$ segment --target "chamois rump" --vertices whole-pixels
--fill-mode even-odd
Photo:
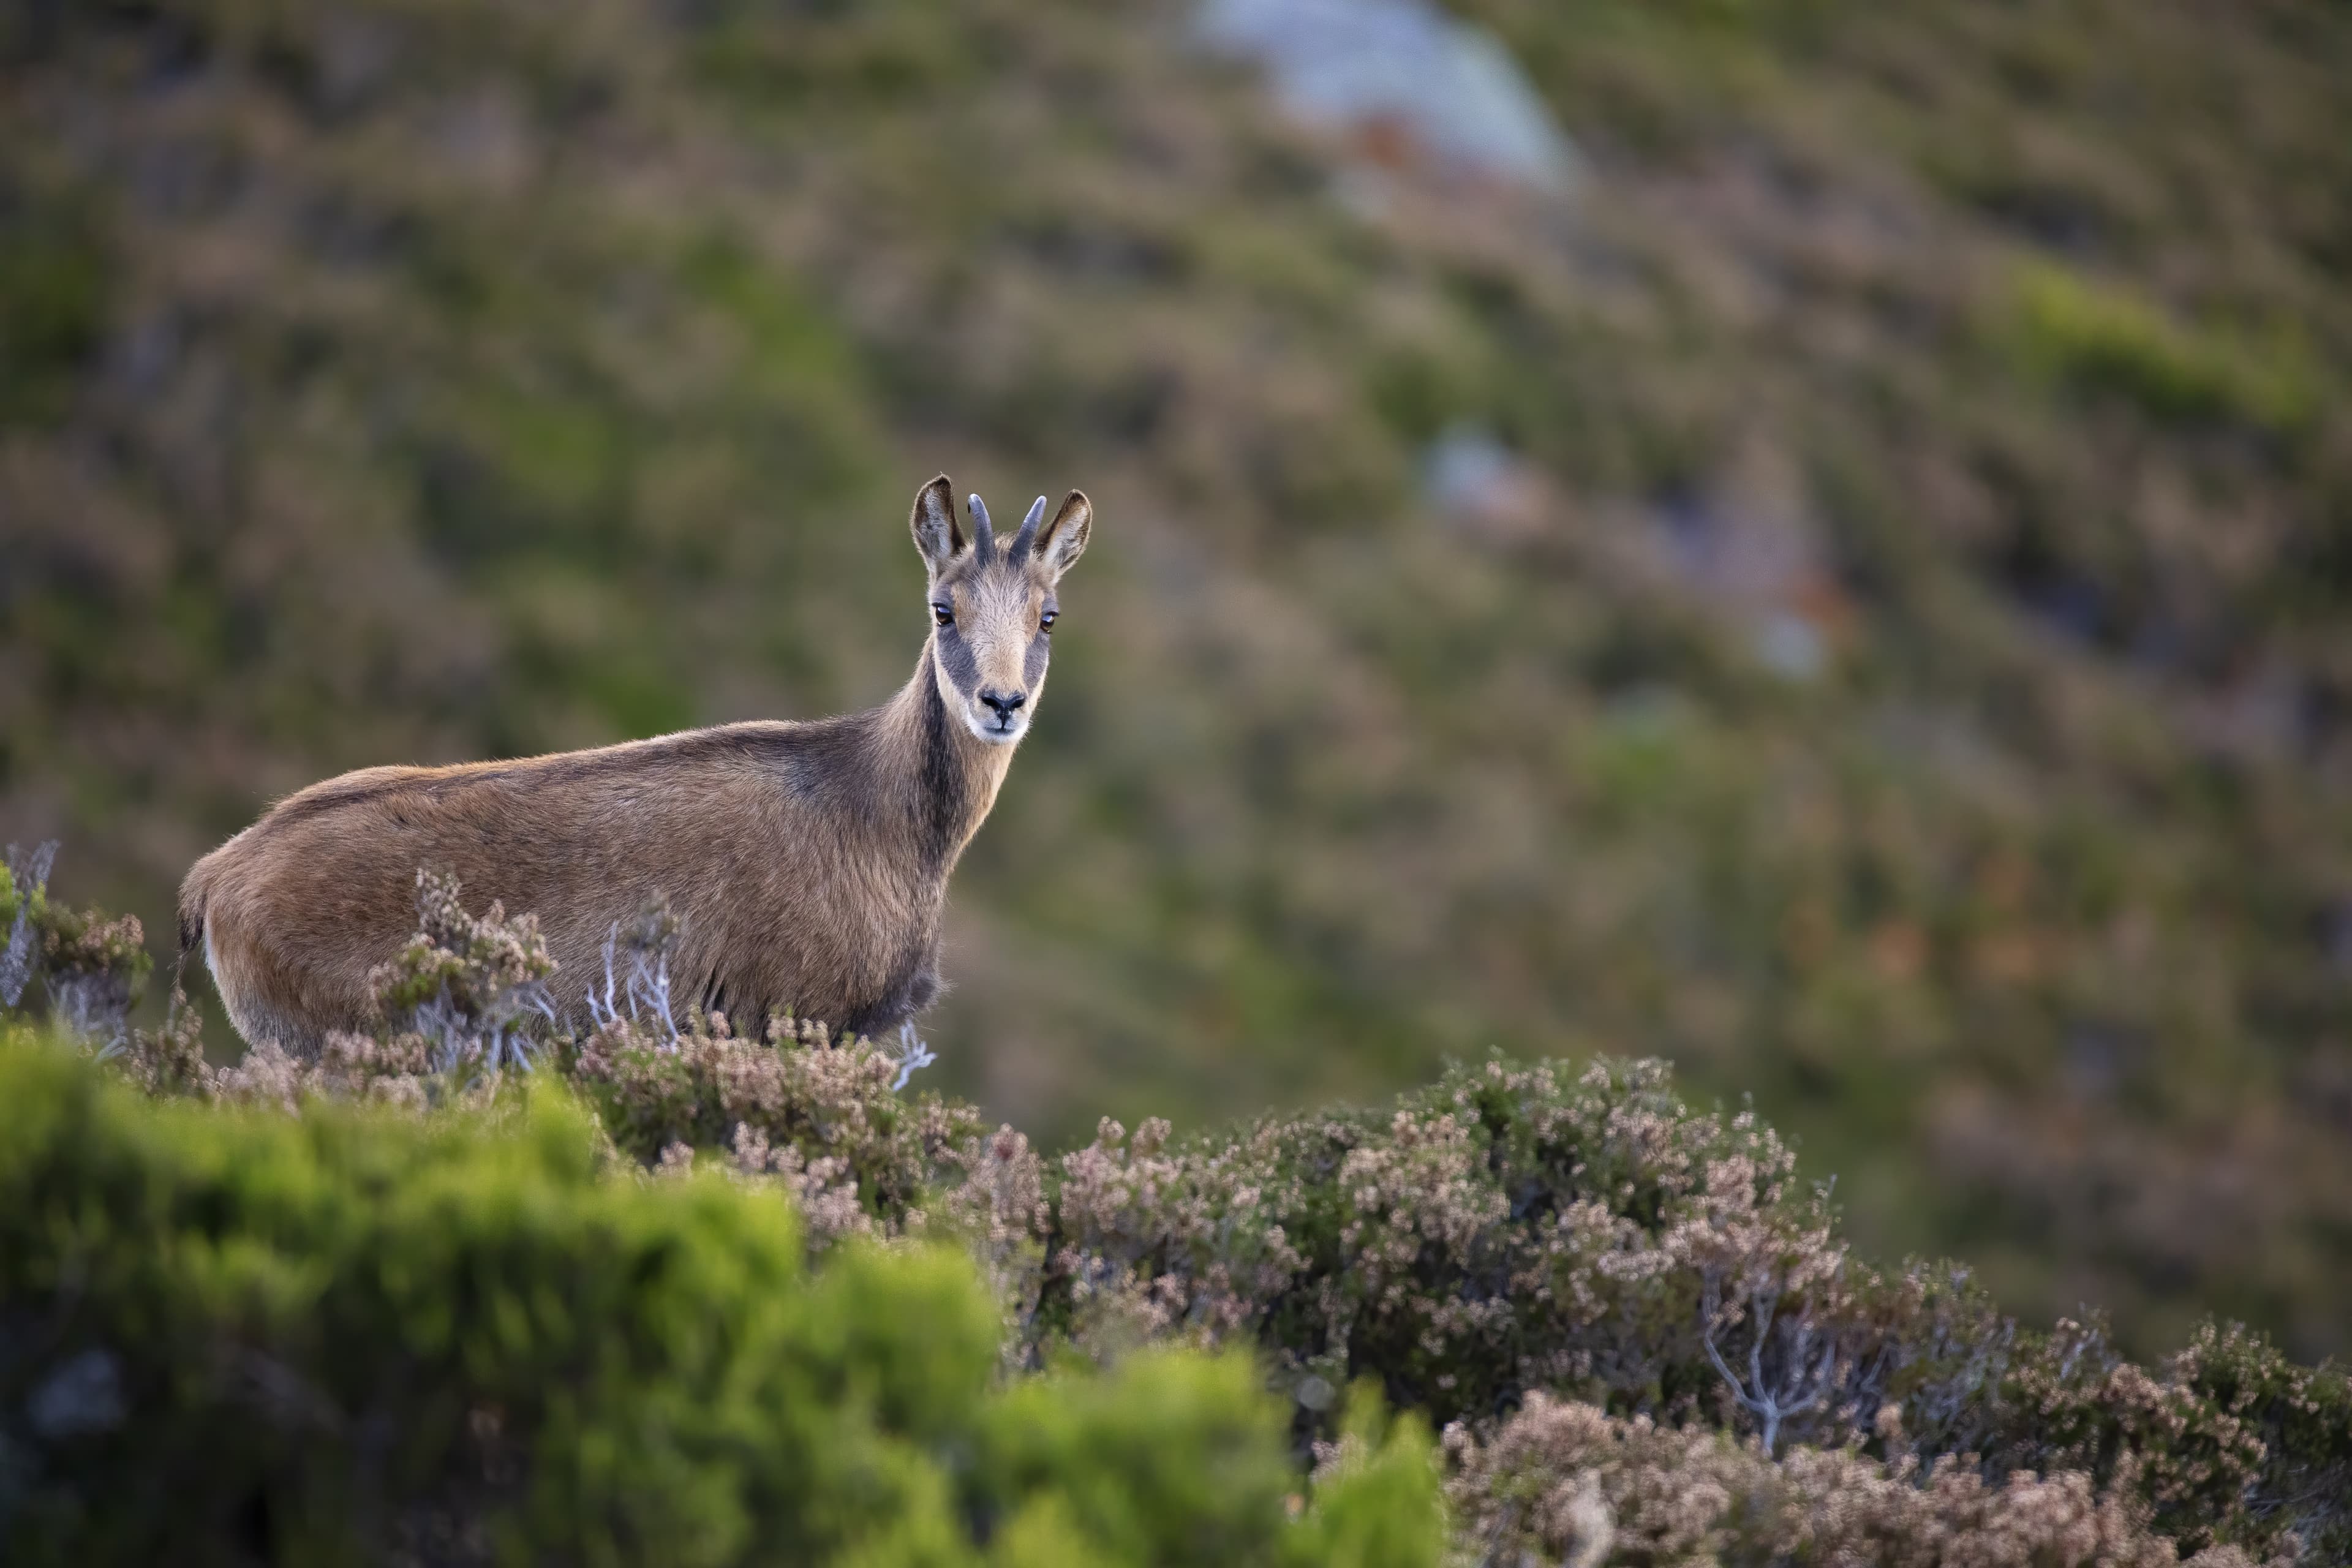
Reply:
[[[1072,490],[1048,522],[1041,496],[1010,542],[998,542],[976,493],[967,538],[944,474],[919,490],[909,521],[927,571],[928,637],[911,679],[877,709],[814,721],[744,721],[596,749],[511,761],[362,769],[301,789],[193,866],[179,900],[183,956],[201,948],[230,1019],[247,1040],[315,1055],[330,1031],[362,1029],[373,1008],[369,972],[394,956],[415,929],[419,868],[455,872],[471,902],[536,912],[557,970],[551,983],[559,1009],[582,1012],[610,931],[663,897],[682,921],[668,962],[689,995],[756,1030],[775,1008],[870,1036],[907,1023],[936,996],[940,921],[949,874],[991,808],[1045,683],[1059,581],[1087,545],[1093,518],[1087,499]]]

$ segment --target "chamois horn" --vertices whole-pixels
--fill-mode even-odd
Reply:
[[[1023,563],[1034,544],[1038,526],[1044,516],[1048,499],[1041,494],[1033,502],[1009,550],[1008,558],[1010,563],[1017,566]]]
[[[974,530],[974,549],[976,561],[985,564],[992,559],[995,550],[992,523],[986,508],[980,495],[975,491],[967,497]]]

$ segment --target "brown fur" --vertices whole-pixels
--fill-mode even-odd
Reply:
[[[1092,510],[1075,490],[1040,535],[1043,500],[1010,548],[995,543],[977,499],[967,542],[944,475],[919,491],[911,524],[929,572],[929,603],[949,607],[954,624],[934,629],[910,682],[879,709],[820,721],[736,723],[594,750],[503,762],[361,770],[302,789],[194,866],[181,890],[183,953],[201,946],[231,1019],[247,1039],[315,1053],[330,1030],[362,1028],[371,1010],[370,970],[394,957],[415,929],[418,868],[454,871],[470,906],[535,911],[558,969],[551,984],[560,1007],[577,1012],[602,966],[606,933],[662,896],[683,921],[670,964],[682,994],[755,1029],[772,1007],[874,1035],[908,1019],[935,995],[938,931],[948,876],[992,804],[1045,676],[1043,616],[1054,608],[1055,584],[1085,545]],[[1009,717],[979,703],[981,692],[1025,699]]]

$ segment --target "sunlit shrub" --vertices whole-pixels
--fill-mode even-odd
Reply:
[[[0,1039],[0,1557],[28,1563],[438,1561],[961,1563],[1050,1539],[1065,1559],[1098,1563],[1433,1563],[1438,1513],[1427,1445],[1406,1431],[1381,1449],[1378,1494],[1340,1478],[1294,1523],[1285,1501],[1303,1488],[1285,1452],[1281,1418],[1245,1361],[1169,1351],[993,1389],[1000,1322],[985,1289],[952,1247],[852,1244],[809,1269],[792,1205],[721,1178],[648,1183],[609,1175],[593,1122],[543,1089],[499,1109],[417,1117],[312,1099],[303,1116],[137,1099],[65,1051],[19,1031]],[[1403,1509],[1419,1531],[1347,1559],[1318,1552]]]

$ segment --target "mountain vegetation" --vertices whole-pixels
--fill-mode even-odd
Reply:
[[[114,0],[0,11],[0,824],[67,842],[57,886],[162,924],[187,863],[278,795],[341,768],[592,744],[710,721],[863,706],[904,679],[923,626],[904,497],[941,467],[990,496],[1083,485],[1102,511],[1034,735],[956,885],[948,1002],[929,1028],[949,1087],[1059,1148],[1108,1115],[1184,1129],[1431,1082],[1444,1059],[1665,1058],[1701,1099],[1746,1095],[1798,1151],[1792,1194],[1831,1174],[1859,1257],[1947,1252],[2032,1323],[2105,1307],[2124,1351],[2154,1365],[2212,1311],[2254,1322],[2306,1360],[2352,1346],[2352,140],[2341,133],[2352,12],[2306,0],[1456,0],[1510,49],[1580,155],[1571,190],[1542,196],[1466,181],[1292,123],[1250,69],[1198,50],[1176,1]],[[1432,465],[1465,441],[1500,458],[1507,485],[1450,498]]]
[[[378,1020],[305,1062],[266,1045],[226,1069],[210,1065],[184,994],[158,1030],[54,1006],[97,973],[131,980],[131,952],[94,965],[72,936],[96,923],[10,880],[10,946],[49,1028],[0,1020],[0,1543],[11,1561],[1130,1563],[1855,1562],[2001,1564],[2337,1563],[2352,1546],[2352,1377],[2294,1365],[2260,1334],[2210,1323],[2158,1366],[2126,1359],[2099,1321],[2021,1327],[1950,1263],[1876,1269],[1851,1257],[1828,1201],[1756,1116],[1693,1113],[1657,1063],[1460,1067],[1383,1112],[1328,1111],[1179,1139],[1159,1120],[1050,1159],[961,1103],[901,1091],[904,1068],[871,1043],[778,1015],[747,1038],[724,1016],[670,1008],[662,920],[616,939],[597,1016],[519,1026],[505,1004],[546,962],[532,917],[470,916],[446,880],[421,878],[419,938],[378,974]]]

